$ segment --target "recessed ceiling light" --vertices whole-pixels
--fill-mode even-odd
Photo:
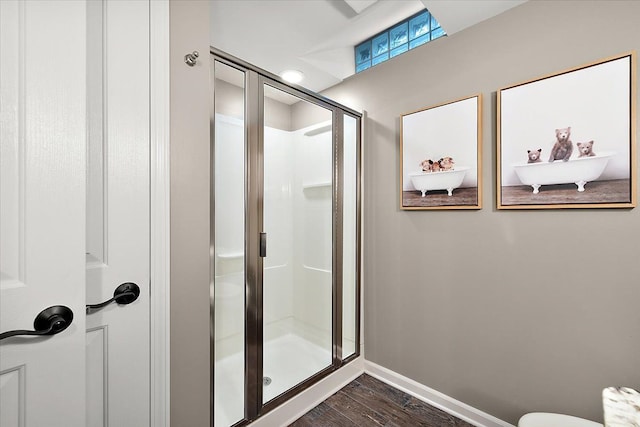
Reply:
[[[282,79],[290,83],[298,83],[302,81],[304,77],[304,75],[301,71],[295,70],[285,70],[279,75],[283,78]]]

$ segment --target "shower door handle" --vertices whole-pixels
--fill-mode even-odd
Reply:
[[[260,236],[259,256],[264,258],[268,255],[266,255],[267,235],[265,232],[260,232]]]

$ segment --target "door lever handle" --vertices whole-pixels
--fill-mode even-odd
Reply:
[[[140,289],[138,285],[132,282],[128,282],[120,285],[115,289],[113,298],[110,299],[101,303],[95,304],[86,305],[86,312],[89,313],[93,310],[97,310],[104,307],[109,304],[115,302],[121,305],[126,305],[131,303],[135,301],[138,297],[140,293]]]
[[[34,330],[14,330],[5,332],[0,334],[0,340],[16,336],[35,336],[54,335],[65,330],[73,322],[73,313],[71,309],[65,306],[51,306],[39,313],[34,320]]]

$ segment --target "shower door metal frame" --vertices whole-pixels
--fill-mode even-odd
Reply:
[[[361,274],[362,260],[362,184],[363,177],[362,158],[362,128],[366,114],[359,113],[353,114],[351,112],[343,111],[343,123],[344,121],[344,116],[348,116],[356,120],[356,185],[356,216],[355,237],[356,241],[355,250],[355,300],[355,309],[354,313],[355,319],[355,331],[354,344],[355,350],[353,354],[345,358],[340,353],[342,360],[342,365],[350,362],[360,356],[361,330],[361,299],[362,295],[361,288],[362,278]],[[344,171],[344,164],[340,167]]]
[[[361,240],[361,144],[361,134],[362,114],[304,88],[286,83],[279,77],[212,47],[210,53],[214,59],[245,73],[245,91],[244,95],[245,111],[244,121],[245,129],[245,364],[244,372],[245,387],[245,406],[244,419],[236,423],[233,427],[243,426],[265,414],[358,357],[360,353]],[[330,110],[332,114],[332,252],[332,364],[266,403],[262,402],[263,349],[263,259],[259,254],[260,234],[263,230],[264,172],[264,85],[278,89],[300,99]],[[355,275],[356,285],[355,312],[355,353],[343,360],[342,356],[343,288],[343,238],[342,234],[343,216],[343,132],[344,114],[356,119],[356,257]],[[211,152],[211,281],[210,347],[211,351],[211,403],[213,411],[214,395],[215,302],[214,297],[215,259],[215,239],[214,148]],[[211,109],[212,143],[215,143],[215,111]],[[215,84],[212,84],[212,93],[215,98]],[[210,424],[214,425],[213,415]]]

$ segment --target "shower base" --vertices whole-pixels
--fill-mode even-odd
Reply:
[[[289,333],[265,342],[263,375],[271,379],[270,385],[263,386],[263,397],[265,403],[271,400],[331,364],[331,353],[329,349],[323,348],[299,335]],[[216,362],[214,385],[216,391],[214,399],[214,427],[229,427],[244,417],[244,353],[237,353],[228,356]]]

